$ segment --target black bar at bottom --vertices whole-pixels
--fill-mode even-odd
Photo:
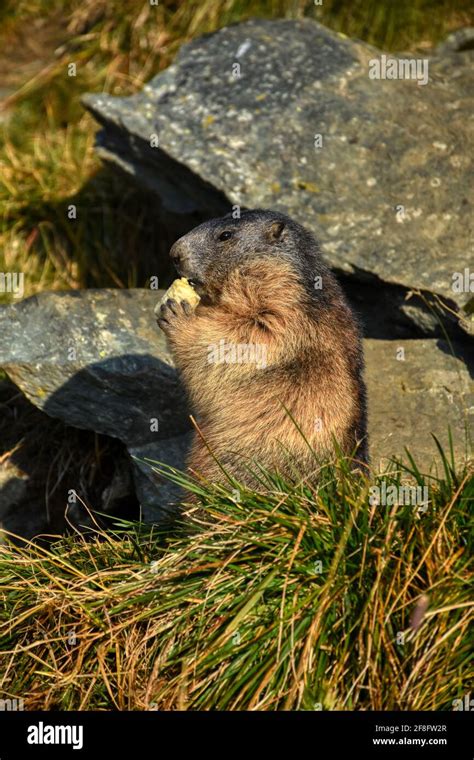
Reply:
[[[466,712],[229,712],[0,712],[0,760],[14,760],[25,757],[92,758],[101,752],[115,758],[134,758],[137,752],[150,754],[157,759],[165,753],[205,753],[206,760],[214,755],[221,758],[229,752],[247,753],[280,751],[287,746],[315,758],[330,750],[337,758],[345,752],[349,758],[355,752],[371,757],[446,758],[473,760],[474,755],[472,741],[472,713]]]

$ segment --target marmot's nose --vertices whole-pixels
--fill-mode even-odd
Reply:
[[[176,267],[179,265],[179,262],[182,256],[182,246],[180,238],[173,245],[170,250],[170,257]]]
[[[181,276],[188,276],[189,272],[187,271],[191,269],[190,254],[187,242],[180,238],[173,245],[170,250],[170,257],[176,269]]]

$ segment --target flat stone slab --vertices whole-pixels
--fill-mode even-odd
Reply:
[[[92,430],[118,438],[129,446],[153,442],[157,439],[172,437],[189,429],[188,413],[183,389],[176,374],[163,332],[157,327],[153,309],[162,292],[143,289],[129,290],[91,290],[45,293],[0,308],[0,364],[31,402],[48,414],[76,427]]]
[[[223,29],[183,46],[173,64],[134,96],[117,98],[102,94],[84,96],[84,104],[104,127],[98,138],[98,153],[131,174],[138,181],[158,194],[169,209],[215,215],[231,204],[247,207],[268,207],[285,212],[317,233],[329,264],[360,279],[371,277],[440,295],[453,307],[463,307],[473,296],[468,280],[452,279],[463,274],[473,241],[469,205],[474,102],[471,74],[474,52],[462,44],[441,46],[428,60],[427,85],[411,79],[372,79],[369,74],[384,53],[361,42],[350,40],[310,20],[253,20]]]

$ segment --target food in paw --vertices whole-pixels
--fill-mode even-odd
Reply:
[[[186,301],[190,304],[192,308],[196,308],[200,301],[200,297],[190,284],[186,278],[182,277],[173,281],[173,282],[156,306],[154,310],[155,314],[158,314],[162,306],[168,299],[172,299],[178,302]]]

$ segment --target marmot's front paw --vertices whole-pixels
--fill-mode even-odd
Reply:
[[[162,330],[169,336],[179,325],[182,321],[192,316],[194,311],[189,302],[184,300],[179,302],[173,299],[167,299],[161,306],[158,313],[157,323]]]

